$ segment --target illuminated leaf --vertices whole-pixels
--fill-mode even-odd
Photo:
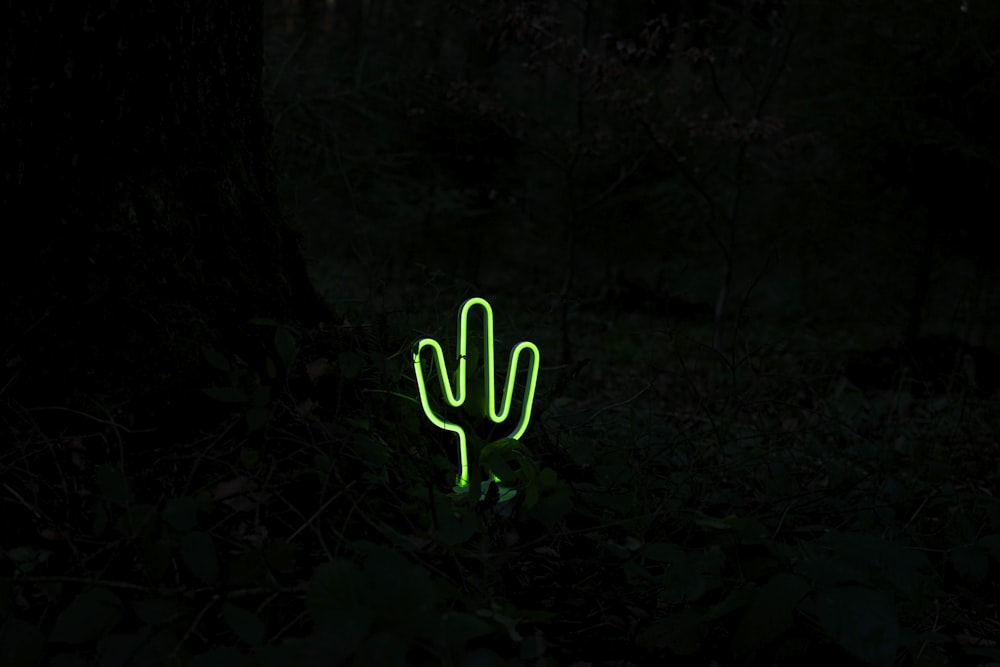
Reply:
[[[183,613],[184,608],[176,602],[172,600],[161,598],[148,598],[150,599],[137,600],[132,603],[133,610],[139,620],[148,625],[162,625],[170,622]]]
[[[215,387],[205,388],[201,390],[208,397],[221,402],[228,403],[244,404],[249,401],[249,397],[246,391],[240,387],[234,386],[229,387]]]
[[[265,426],[271,418],[271,414],[269,409],[265,407],[252,406],[254,407],[248,407],[245,411],[245,419],[249,433],[256,432]]]
[[[244,655],[239,651],[233,648],[225,647],[223,648],[217,648],[193,657],[188,664],[189,667],[253,667],[254,661],[248,656]]]
[[[359,648],[357,656],[353,663],[357,667],[406,667],[410,664],[406,658],[408,644],[404,639],[390,632],[378,632],[367,638]]]
[[[901,638],[897,607],[893,599],[888,593],[854,585],[824,589],[818,592],[815,599],[816,614],[825,632],[853,655],[869,664],[889,667],[894,665]]]
[[[41,664],[44,650],[44,637],[38,627],[21,620],[10,618],[0,626],[0,665],[7,667],[35,667]]]
[[[284,326],[280,326],[276,328],[274,340],[275,348],[286,370],[291,368],[297,352],[297,348],[295,339],[290,329]]]
[[[241,607],[227,602],[222,607],[222,616],[227,625],[240,640],[252,646],[258,646],[263,643],[265,632],[265,625],[258,615]]]
[[[120,506],[124,506],[128,503],[130,498],[127,480],[125,474],[115,466],[107,465],[103,465],[97,468],[96,475],[97,483],[103,498]]]
[[[771,578],[766,584],[756,591],[747,610],[737,626],[733,640],[733,649],[737,656],[749,663],[756,654],[775,640],[793,625],[795,609],[799,602],[809,592],[809,584],[803,577],[789,573],[779,573]]]
[[[220,371],[228,373],[231,369],[231,364],[227,358],[213,349],[206,347],[202,347],[201,350],[203,356],[210,365]]]
[[[215,581],[219,571],[219,565],[214,542],[210,534],[198,531],[186,534],[181,540],[179,548],[182,560],[195,576],[205,583],[211,583]]]
[[[188,496],[177,498],[172,498],[166,502],[162,514],[164,521],[176,530],[180,532],[186,532],[194,529],[197,524],[197,499]]]
[[[96,640],[116,625],[121,615],[123,603],[114,593],[102,588],[95,588],[77,595],[57,617],[50,635],[50,641],[56,643],[79,644]]]

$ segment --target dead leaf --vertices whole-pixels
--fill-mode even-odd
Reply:
[[[312,413],[318,406],[318,403],[308,398],[296,405],[296,413],[301,417],[305,417]]]
[[[220,482],[213,491],[213,500],[220,500],[243,494],[255,488],[251,480],[244,476],[240,476],[231,480]]]
[[[320,358],[306,363],[306,371],[309,378],[313,383],[317,382],[319,378],[329,370],[330,366],[329,360],[325,357]]]
[[[258,503],[256,503],[248,497],[244,495],[240,495],[222,500],[222,503],[231,509],[237,512],[251,511],[256,507]]]

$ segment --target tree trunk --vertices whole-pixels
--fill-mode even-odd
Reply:
[[[927,220],[924,224],[917,252],[917,258],[910,299],[907,308],[907,320],[904,335],[904,345],[909,346],[915,345],[920,337],[924,319],[924,310],[928,300],[931,283],[931,277],[934,267],[934,249],[937,235],[933,221]]]
[[[319,319],[325,313],[309,281],[296,236],[280,213],[269,150],[270,132],[261,101],[262,43],[260,4],[237,1],[118,2],[111,0],[63,3],[8,0],[1,11],[6,86],[0,87],[2,188],[0,197],[7,235],[0,247],[3,320],[0,396],[26,406],[55,404],[99,411],[128,402],[138,421],[157,419],[208,382],[200,350],[206,344],[239,354],[249,343],[248,318],[269,317],[284,323]]]

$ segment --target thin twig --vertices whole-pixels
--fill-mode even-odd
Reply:
[[[148,433],[157,431],[157,427],[146,429],[132,429],[123,426],[117,422],[100,418],[85,412],[62,406],[43,406],[28,409],[31,411],[39,411],[48,410],[69,412],[89,419],[98,423],[109,426],[131,434],[140,433]]]
[[[325,502],[297,529],[285,540],[290,544],[294,540],[296,536],[306,528],[333,502],[355,485],[355,481],[351,481],[339,492]]]

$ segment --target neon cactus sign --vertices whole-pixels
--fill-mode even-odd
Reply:
[[[517,441],[528,428],[538,374],[539,350],[533,343],[525,341],[517,343],[511,351],[505,386],[501,398],[501,409],[497,409],[495,390],[495,369],[492,308],[484,298],[467,299],[460,307],[458,317],[458,367],[454,375],[456,388],[451,384],[441,345],[431,337],[419,340],[413,347],[413,363],[422,407],[428,419],[437,427],[457,434],[459,439],[460,474],[456,478],[457,487],[465,488],[470,484],[470,471],[468,449],[471,440],[476,457],[472,478],[478,480],[479,454],[482,450],[483,440],[474,433],[467,433],[467,428],[436,413],[430,403],[421,362],[421,352],[428,347],[433,351],[437,366],[442,398],[452,408],[463,408],[470,416],[487,418],[495,424],[500,424],[507,420],[512,406],[518,360],[522,351],[527,351],[529,358],[528,378],[518,423],[506,438]],[[478,347],[469,348],[468,316],[473,306],[480,306],[483,310],[483,344],[485,348],[483,358],[479,360]],[[476,373],[476,364],[482,362],[483,377],[468,379],[469,372]],[[494,474],[493,481],[501,481]],[[473,368],[469,370],[470,356]]]

